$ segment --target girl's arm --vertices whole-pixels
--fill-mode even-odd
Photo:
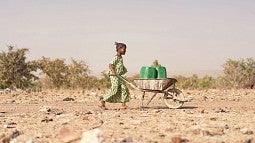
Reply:
[[[115,68],[113,64],[109,64],[109,67],[112,73],[112,75],[116,75],[116,73]]]

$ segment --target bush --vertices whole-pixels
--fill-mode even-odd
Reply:
[[[1,83],[0,86],[3,88],[21,88],[23,89],[32,86],[33,81],[38,79],[32,72],[36,71],[37,70],[37,66],[36,62],[32,61],[26,61],[26,54],[29,50],[25,48],[20,49],[16,49],[15,50],[13,46],[8,46],[8,50],[9,51],[5,52],[4,51],[0,53],[0,79]]]
[[[71,89],[80,88],[89,88],[93,87],[95,81],[94,77],[88,77],[89,69],[87,65],[84,61],[73,59],[71,59],[71,63],[70,64],[66,64],[64,59],[53,59],[42,57],[43,58],[37,61],[42,72],[42,74],[43,74],[47,75],[43,81],[46,88],[73,88]]]
[[[214,79],[210,76],[204,76],[203,78],[199,79],[197,85],[198,83],[197,87],[200,89],[206,89],[213,88]]]
[[[201,78],[200,78],[195,74],[191,75],[193,76],[188,77],[182,76],[181,75],[173,77],[176,78],[178,82],[176,84],[177,87],[183,89],[203,89],[216,88],[215,84],[217,80],[212,77],[207,75]]]
[[[71,59],[71,62],[68,66],[67,64],[68,69],[68,73],[67,77],[68,79],[69,87],[76,88],[91,88],[89,87],[93,86],[95,78],[93,77],[88,77],[89,70],[88,66],[85,61],[73,59]]]
[[[254,59],[250,58],[247,58],[245,61],[244,59],[236,60],[228,59],[224,65],[223,64],[224,77],[230,87],[235,87],[233,88],[241,87],[246,84],[254,84],[255,80],[255,63]]]
[[[42,57],[42,59],[38,60],[38,62],[40,69],[42,72],[42,73],[46,75],[44,82],[46,83],[45,85],[49,88],[54,88],[54,87],[58,88],[63,87],[69,85],[67,76],[68,74],[68,68],[66,64],[65,65],[65,60],[61,59],[55,59],[51,60],[50,58]]]
[[[175,84],[179,87],[177,88],[188,89],[194,89],[198,87],[198,76],[195,74],[193,74],[193,75],[189,77],[182,76],[180,75],[173,78],[176,78],[178,82]]]

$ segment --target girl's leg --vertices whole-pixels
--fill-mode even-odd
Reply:
[[[105,101],[101,101],[101,106],[104,107],[105,107]]]
[[[101,105],[99,106],[103,109],[106,109],[105,102],[102,97],[101,99],[100,97]]]
[[[112,103],[119,103],[121,99],[120,93],[121,91],[119,83],[119,79],[116,77],[112,76],[110,77],[111,81],[111,85],[110,90],[109,90],[107,95],[103,97],[103,101],[109,102]]]
[[[108,102],[112,103],[116,103],[119,102],[120,98],[119,100],[119,96],[117,96],[119,93],[120,92],[119,87],[119,79],[116,77],[112,76],[110,77],[111,83],[111,87],[107,95],[105,96],[100,99],[101,103],[101,106],[100,107],[104,109],[106,109],[105,103]]]
[[[121,96],[122,108],[126,109],[127,108],[129,107],[126,105],[126,101],[127,103],[130,99],[130,94],[128,89],[126,85],[124,84],[122,84],[121,87]]]

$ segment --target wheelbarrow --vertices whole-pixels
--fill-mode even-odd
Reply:
[[[162,93],[163,95],[163,100],[167,107],[172,108],[170,109],[175,109],[179,108],[183,106],[184,102],[187,102],[191,100],[191,98],[185,98],[185,97],[181,90],[180,90],[175,87],[175,82],[176,84],[177,80],[173,78],[153,79],[139,79],[141,78],[134,79],[135,84],[132,83],[122,76],[118,75],[115,75],[119,78],[125,82],[133,88],[142,92],[142,94],[140,102],[140,108],[142,108],[148,106],[151,101],[155,98],[158,93]],[[154,93],[152,97],[149,99],[145,105],[143,104],[145,95],[146,92],[150,92]]]

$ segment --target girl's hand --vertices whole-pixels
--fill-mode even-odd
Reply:
[[[114,65],[113,64],[109,64],[109,67],[112,73],[112,75],[117,75],[115,69],[114,70]]]
[[[115,71],[112,71],[112,75],[115,76],[117,75]]]

